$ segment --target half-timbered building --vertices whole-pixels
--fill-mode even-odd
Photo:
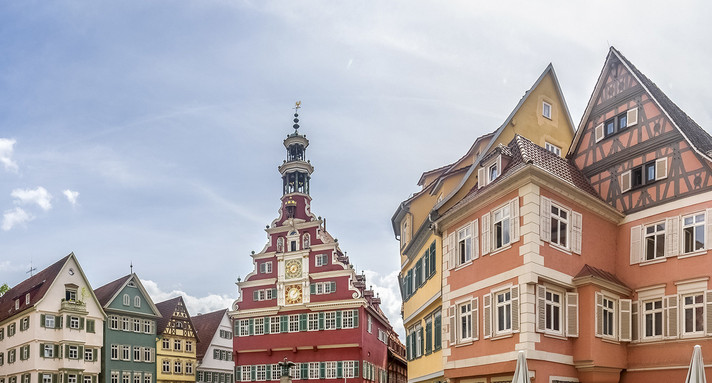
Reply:
[[[157,334],[156,341],[156,382],[161,383],[196,382],[196,355],[199,338],[189,313],[181,296],[156,304],[161,316],[157,322],[156,330]]]
[[[279,168],[282,179],[282,194],[279,215],[267,228],[267,244],[260,252],[251,254],[255,270],[238,283],[239,295],[229,314],[234,321],[236,381],[278,381],[282,373],[277,364],[285,359],[296,364],[289,371],[292,379],[299,381],[313,380],[331,382],[386,382],[388,378],[388,343],[392,328],[380,307],[380,299],[367,287],[364,275],[357,274],[345,253],[341,251],[338,241],[326,231],[326,220],[311,213],[310,179],[314,168],[306,158],[307,138],[298,131],[298,116],[295,112],[294,130],[283,142],[287,152],[286,159]]]

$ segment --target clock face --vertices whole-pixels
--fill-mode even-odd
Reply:
[[[302,299],[302,289],[301,285],[291,285],[286,287],[285,292],[285,298],[286,304],[294,304],[301,303]]]
[[[286,278],[297,278],[301,277],[302,271],[302,265],[300,260],[290,260],[285,263]]]

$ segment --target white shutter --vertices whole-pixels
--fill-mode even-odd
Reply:
[[[545,286],[536,285],[536,332],[545,332],[546,305],[545,297],[546,293],[546,289]]]
[[[478,340],[479,338],[479,317],[478,298],[476,297],[471,301],[472,307],[472,312],[471,316],[472,320],[472,334],[473,340]]]
[[[712,290],[708,290],[707,292],[706,290],[706,323],[707,335],[712,335]]]
[[[706,232],[706,248],[708,249],[712,249],[712,209],[706,209],[706,218],[705,216],[707,229]]]
[[[595,141],[596,143],[600,141],[604,138],[604,127],[603,123],[602,123],[595,127],[594,131],[595,137]]]
[[[637,124],[638,120],[638,111],[637,107],[627,111],[626,127],[629,127]]]
[[[489,220],[490,216],[488,212],[487,214],[483,215],[481,220],[482,230],[481,240],[482,246],[482,254],[483,256],[489,253],[490,249],[490,225]]]
[[[631,340],[631,309],[632,301],[629,299],[619,299],[619,341],[630,342]]]
[[[480,250],[479,247],[479,228],[478,219],[475,219],[472,224],[471,230],[472,236],[472,250],[473,254],[472,255],[473,259],[475,259],[479,257]]]
[[[483,296],[483,323],[484,331],[483,338],[490,338],[491,336],[492,329],[491,306],[491,294],[488,293]]]
[[[550,241],[550,236],[551,226],[550,222],[551,206],[551,200],[547,198],[542,196],[540,199],[540,216],[541,220],[540,225],[540,235],[542,240],[548,242]]]
[[[665,296],[663,300],[664,302],[665,322],[665,335],[664,333],[666,339],[673,339],[678,337],[678,299],[677,295],[673,295],[669,296]]]
[[[510,243],[518,242],[519,238],[519,229],[520,225],[519,212],[519,199],[520,198],[516,197],[510,201]]]
[[[578,337],[579,333],[578,312],[578,293],[566,292],[566,336],[571,337]]]
[[[640,263],[641,255],[641,234],[642,230],[640,224],[631,228],[630,256],[630,263],[631,265]]]
[[[483,166],[478,169],[478,188],[482,188],[482,187],[486,186],[487,182],[486,175],[487,177],[486,170]]]
[[[663,179],[667,177],[667,157],[663,157],[665,158],[660,158],[655,161],[655,180],[659,180]]]
[[[572,227],[571,246],[573,253],[581,254],[582,250],[581,245],[582,247],[582,216],[579,212],[572,211]]]
[[[600,292],[596,292],[595,295],[595,336],[601,337],[603,333],[603,296]]]
[[[680,246],[679,243],[679,215],[674,217],[670,217],[666,219],[665,233],[666,253],[666,257],[673,257],[678,255]]]
[[[629,170],[621,174],[620,179],[620,184],[621,192],[625,192],[630,190],[631,188],[631,171]]]
[[[511,308],[512,332],[519,332],[520,326],[519,327],[520,321],[520,317],[519,294],[519,286],[514,286],[510,288],[511,298]]]
[[[449,341],[451,346],[455,344],[456,342],[456,328],[457,330],[456,321],[456,314],[455,316],[456,307],[454,306],[450,306],[448,310],[449,314]]]
[[[639,331],[640,327],[639,316],[638,309],[639,311],[639,302],[637,301],[632,302],[631,315],[631,341],[635,342],[640,339],[640,335]]]
[[[448,261],[448,269],[452,269],[455,267],[456,263],[456,252],[454,248],[454,239],[455,233],[450,233],[447,238],[447,241],[443,241],[447,243],[446,248],[447,250],[443,252],[445,253]]]

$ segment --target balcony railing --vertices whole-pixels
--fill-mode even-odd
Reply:
[[[78,300],[70,300],[62,299],[60,311],[65,311],[81,313],[87,314],[86,303]]]

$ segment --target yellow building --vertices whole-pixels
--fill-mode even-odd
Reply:
[[[477,164],[486,154],[499,145],[507,145],[516,133],[560,155],[566,153],[573,136],[573,125],[554,70],[551,63],[523,97],[502,125],[495,131],[476,139],[466,154],[454,163],[423,173],[418,182],[421,190],[400,204],[392,218],[393,231],[400,242],[401,271],[399,277],[403,301],[402,314],[405,328],[408,363],[408,383],[445,381],[443,373],[443,353],[449,353],[443,334],[449,333],[449,322],[443,322],[442,296],[447,293],[447,265],[443,268],[441,233],[433,231],[431,225],[435,218],[455,204],[483,177],[483,182],[490,178],[494,179],[501,171],[501,164],[495,163],[488,166],[488,173],[476,172]],[[474,244],[462,241],[463,249],[458,264],[466,264]],[[463,228],[460,234],[463,239],[468,237],[467,228]]]
[[[156,305],[162,316],[157,325],[156,366],[157,383],[195,382],[196,354],[198,337],[189,314],[181,297],[177,297],[157,304]]]

